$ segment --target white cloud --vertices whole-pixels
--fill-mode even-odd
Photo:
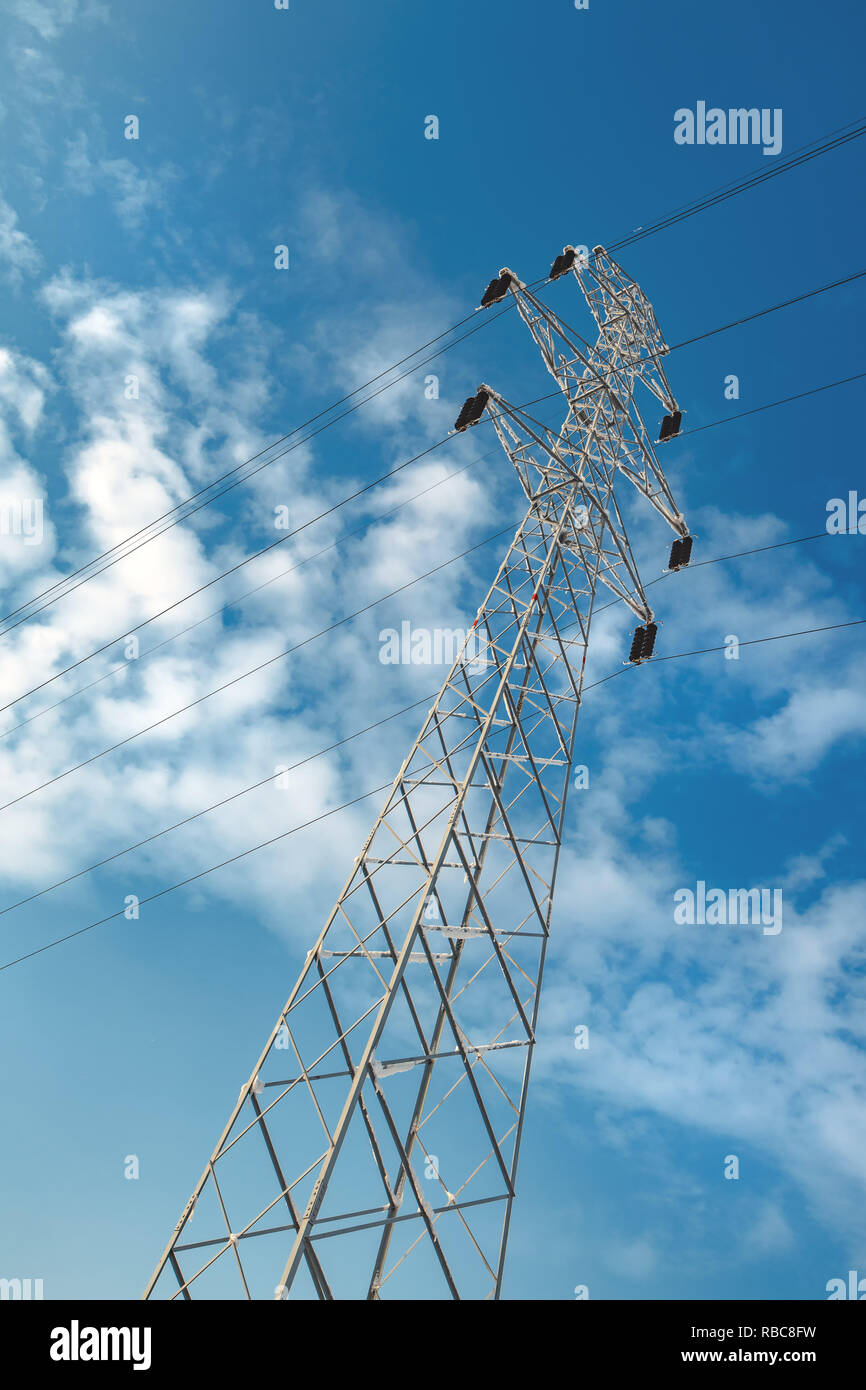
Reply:
[[[11,0],[11,14],[35,30],[43,40],[51,40],[59,36],[63,29],[70,25],[96,21],[109,21],[109,8],[98,0]]]
[[[658,1264],[658,1255],[651,1240],[645,1236],[626,1240],[614,1238],[607,1243],[604,1250],[604,1262],[611,1272],[627,1279],[647,1280]]]
[[[100,185],[104,187],[112,201],[118,220],[129,230],[139,230],[149,212],[166,207],[169,188],[181,175],[175,166],[168,164],[140,167],[127,157],[93,159],[90,154],[88,136],[81,130],[67,146],[66,171],[70,187],[80,194],[92,194]]]
[[[0,198],[0,270],[13,285],[18,286],[26,275],[33,275],[39,270],[42,259],[35,245],[26,233],[19,227],[17,214],[8,203]]]
[[[858,1047],[864,1028],[853,988],[838,1002],[849,962],[861,953],[866,886],[826,881],[827,845],[792,864],[786,887],[822,889],[807,909],[787,897],[781,938],[676,931],[661,885],[686,882],[670,822],[635,814],[636,796],[677,771],[683,758],[778,780],[785,777],[792,738],[802,772],[859,731],[849,696],[863,682],[856,658],[845,653],[837,668],[830,719],[809,703],[815,680],[798,655],[777,643],[773,660],[712,657],[635,673],[587,697],[585,712],[608,749],[563,856],[537,1070],[543,1088],[577,1087],[605,1112],[656,1116],[762,1150],[802,1187],[817,1213],[840,1230],[859,1229],[863,1193],[859,1167],[866,1113]],[[129,533],[265,443],[259,421],[268,405],[266,353],[258,327],[224,286],[127,291],[66,272],[51,280],[43,296],[58,325],[64,386],[79,415],[67,430],[63,463],[72,511],[62,530],[62,567],[45,551],[39,576],[16,571],[20,598]],[[10,891],[38,886],[255,781],[439,686],[442,670],[382,667],[377,632],[409,616],[414,625],[461,627],[469,592],[483,596],[504,541],[258,674],[17,807],[4,824],[0,865]],[[414,502],[409,498],[482,450],[474,440],[456,440],[343,515],[309,531],[147,631],[143,650],[268,577],[277,582],[244,601],[240,625],[219,617],[0,742],[0,780],[11,797],[177,708],[503,526],[519,498],[471,470]],[[295,450],[243,493],[243,525],[181,525],[14,633],[0,678],[5,701],[35,682],[209,579],[248,553],[248,527],[271,528],[273,502],[287,496],[298,518],[316,514],[353,485],[329,475],[319,443]],[[387,780],[421,712],[293,775],[288,794],[269,786],[155,844],[110,880],[133,891],[183,877]],[[816,624],[846,616],[815,558],[778,551],[770,569],[715,565],[667,580],[651,592],[666,623],[662,651],[716,645],[730,631],[744,638]],[[200,901],[241,903],[253,916],[308,940],[334,886],[334,863],[351,861],[380,799],[202,882]],[[339,395],[459,315],[447,297],[426,292],[419,316],[416,267],[406,267],[417,297],[406,309],[401,285],[376,317],[363,297],[341,305],[306,337],[306,368]],[[416,376],[342,427],[350,439],[378,430],[389,463],[445,434],[463,389],[428,402]],[[48,384],[45,370],[0,357],[0,402],[8,432],[38,428]],[[706,515],[700,518],[703,557],[774,541],[784,533],[779,518]],[[403,250],[399,235],[356,217],[352,245],[374,301]],[[627,650],[627,614],[611,608],[593,633],[594,678],[617,668]],[[340,248],[341,203],[319,199],[310,212],[310,242],[324,276]],[[622,1272],[648,1278],[659,1258],[654,1234],[623,1240],[610,1257]],[[702,719],[661,729],[678,673],[693,670]],[[4,716],[9,725],[120,661],[118,649]],[[402,501],[408,505],[359,539],[276,580],[346,530]],[[636,507],[633,540],[649,575],[667,538]],[[769,1206],[756,1214],[756,1241],[765,1251],[784,1247],[784,1215]],[[576,1073],[573,1026],[583,1020],[592,1026],[589,1065]],[[28,392],[2,389],[13,367]],[[137,400],[123,393],[130,373],[140,381]],[[285,901],[305,904],[294,918]]]
[[[861,1049],[866,1034],[855,970],[866,956],[866,883],[828,881],[819,864],[831,851],[826,845],[809,867],[795,861],[790,882],[781,867],[766,866],[784,893],[784,927],[779,937],[766,937],[754,928],[682,927],[673,923],[673,886],[688,881],[673,836],[647,853],[629,834],[630,802],[638,792],[629,772],[642,761],[641,744],[621,735],[604,767],[597,768],[594,788],[580,794],[558,884],[552,959],[548,967],[536,1080],[558,1106],[563,1085],[595,1099],[607,1115],[651,1114],[719,1137],[719,1154],[738,1153],[745,1181],[753,1153],[769,1158],[806,1193],[812,1212],[856,1246],[866,1239],[861,1151],[866,1115]],[[785,1248],[787,1226],[780,1214],[767,1208],[757,1222],[752,1254]],[[576,1022],[590,1026],[590,1049],[576,1053],[572,1036]],[[794,888],[822,883],[819,897],[802,908]],[[655,745],[656,774],[671,776],[670,753]]]
[[[792,780],[814,769],[837,743],[866,736],[866,706],[861,693],[866,676],[866,661],[859,659],[849,663],[846,682],[813,680],[806,688],[794,690],[779,710],[771,715],[757,719],[747,731],[736,736],[738,749],[758,774],[767,773],[782,781]]]

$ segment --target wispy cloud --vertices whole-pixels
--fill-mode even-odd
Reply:
[[[34,243],[18,224],[18,216],[14,209],[4,200],[0,198],[0,273],[15,286],[20,286],[25,276],[35,275],[40,269],[42,258]]]
[[[108,6],[100,0],[11,0],[10,13],[35,31],[44,40],[49,41],[58,37],[64,29],[70,26],[102,21],[107,22],[109,18]]]
[[[129,231],[139,230],[149,214],[166,206],[170,187],[180,177],[180,173],[173,165],[163,164],[156,168],[139,168],[129,157],[91,157],[88,136],[82,130],[68,144],[65,165],[69,186],[80,194],[89,195],[100,189],[105,191],[121,224]]]

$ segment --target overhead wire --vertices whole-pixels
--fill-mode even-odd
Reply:
[[[684,205],[683,209],[675,216],[669,216],[648,228],[642,228],[630,237],[622,239],[618,242],[612,243],[610,247],[611,250],[617,250],[624,246],[632,243],[633,241],[642,239],[646,236],[652,235],[657,231],[669,226],[674,225],[674,223],[703,210],[708,207],[713,206],[718,202],[723,201],[759,183],[766,181],[766,179],[804,162],[819,155],[828,149],[833,148],[857,138],[864,133],[866,133],[866,124],[862,127],[834,141],[826,142],[816,149],[812,149],[798,158],[791,157],[788,161],[772,170],[763,172],[748,180],[739,181],[732,185],[727,186],[713,197],[709,196],[695,205]],[[15,616],[25,608],[36,602],[38,598],[43,597],[57,589],[62,588],[64,584],[68,583],[68,580],[75,577],[98,562],[99,559],[105,558],[115,550],[127,543],[129,540],[134,539],[144,531],[157,524],[159,520],[162,520],[171,515],[189,502],[209,491],[225,478],[230,476],[234,473],[247,466],[249,462],[252,462],[261,457],[270,449],[277,446],[272,444],[268,449],[262,451],[252,459],[225,474],[219,479],[215,480],[205,488],[173,509],[162,517],[156,519],[131,537],[126,538],[126,541],[118,543],[118,546],[114,547],[110,551],[104,552],[102,556],[97,557],[89,562],[79,570],[72,575],[68,576],[57,584],[37,595],[19,608],[15,610],[0,621],[7,621],[9,617]],[[807,293],[761,311],[753,315],[749,315],[744,318],[710,331],[704,334],[698,335],[694,338],[686,340],[674,345],[674,347],[679,347],[688,345],[693,342],[699,341],[716,333],[724,331],[731,327],[738,326],[742,323],[750,321],[751,319],[758,318],[794,303],[798,303],[802,300],[824,292],[839,285],[848,283],[853,280],[861,277],[865,272],[861,271],[854,274],[808,292]],[[474,315],[469,315],[458,323],[431,340],[422,347],[409,354],[391,367],[386,369],[381,373],[363,386],[358,388],[353,392],[342,398],[340,402],[333,403],[330,407],[328,407],[303,425],[297,427],[287,435],[283,436],[282,440],[275,442],[278,444],[289,438],[314,421],[321,418],[331,410],[335,408],[344,401],[350,399],[366,387],[390,372],[394,370],[398,366],[416,356],[428,346],[446,336],[471,319]],[[698,432],[705,429],[712,428],[719,424],[726,423],[731,419],[740,418],[767,409],[799,399],[805,396],[815,394],[819,392],[861,378],[865,373],[860,373],[853,376],[841,379],[835,382],[829,383],[821,387],[814,388],[776,402],[769,403],[763,406],[755,408],[751,410],[739,413],[737,416],[731,416],[727,417],[723,420],[712,422],[706,425],[696,427],[693,429],[680,432],[685,434]],[[220,865],[211,866],[211,868],[204,870],[179,884],[173,885],[168,889],[162,890],[150,898],[142,900],[144,902],[152,901],[159,897],[164,896],[167,892],[171,892],[183,886],[206,874],[214,871],[218,868],[223,867],[227,864],[235,862],[238,858],[242,858],[249,854],[274,842],[274,839],[281,839],[290,834],[295,833],[298,829],[305,828],[310,824],[314,824],[315,820],[309,822],[305,822],[303,826],[294,827],[289,831],[285,832],[281,835],[243,852],[241,855],[232,857],[232,859],[223,861]],[[834,630],[845,627],[851,627],[862,624],[866,619],[861,619],[845,623],[828,625],[823,627],[803,630],[794,633],[778,634],[763,638],[745,640],[740,643],[741,646],[747,646],[765,642],[774,641],[828,631]],[[39,954],[44,950],[50,949],[52,945],[61,944],[61,941],[69,940],[73,936],[79,935],[84,931],[90,930],[95,926],[101,925],[103,921],[111,920],[111,916],[100,921],[58,940],[24,956],[15,961],[7,963],[7,965],[0,968],[5,969],[11,965],[20,963],[21,960],[28,959],[31,955]],[[826,533],[817,533],[812,536],[797,538],[791,541],[777,543],[776,545],[764,547],[756,547],[751,550],[737,553],[739,555],[745,555],[755,553],[761,550],[770,549],[774,549],[784,545],[793,544],[803,541],[815,539]],[[723,646],[695,650],[694,652],[676,653],[666,657],[662,657],[652,658],[656,661],[680,659],[684,657],[702,654],[714,651],[724,650]],[[351,802],[344,803],[339,807],[335,808],[331,811],[325,813],[325,815],[330,815],[351,805],[357,804],[358,801],[366,799],[367,796],[373,795],[385,788],[381,787],[367,793]],[[411,581],[409,585],[404,586],[383,597],[386,598],[393,596],[394,593],[400,592],[402,588],[408,587],[435,572],[439,569],[444,568],[443,564]],[[345,618],[340,620],[333,626],[338,626],[342,623],[350,620],[354,617],[358,616],[370,607],[376,606],[377,603],[384,601],[384,599],[379,599],[365,608],[357,611],[355,614],[349,615]],[[445,564],[451,563],[455,560],[460,558],[490,541],[496,537],[489,537],[484,541],[480,542],[478,546],[474,546],[460,555],[454,557],[450,560],[445,562]],[[617,671],[599,681],[585,688],[590,689],[597,685],[602,684],[611,679],[615,676],[620,674],[629,667],[624,666]],[[511,307],[511,303],[498,314],[485,318],[484,323],[488,323],[499,317]],[[731,556],[729,557],[716,557],[713,559],[701,562],[698,564],[705,564],[716,563],[723,559],[730,558],[738,558],[738,556]],[[347,414],[353,413],[349,411],[338,417],[321,428],[328,428],[331,423],[335,423]],[[293,647],[288,649],[287,652],[283,653],[264,664],[269,665],[272,661],[280,659],[280,656],[287,655],[289,651],[297,649]],[[131,740],[124,740],[123,743],[114,746],[114,748],[106,750],[96,756],[103,756],[105,752],[110,752]],[[210,694],[215,694],[228,687],[224,686],[200,698],[202,699],[210,698]],[[253,472],[239,479],[232,486],[238,485],[249,477],[253,476]],[[389,383],[380,390],[389,389],[391,385],[395,385],[401,378],[396,378],[395,381]],[[125,558],[127,554],[132,554],[134,549],[140,548],[135,546],[133,549],[125,552],[117,559]],[[168,832],[166,831],[156,832],[156,835],[147,839],[149,840],[139,843],[148,843],[151,838],[156,838],[160,835]],[[425,697],[425,701],[416,702],[416,705],[406,707],[406,710],[397,712],[402,713],[409,709],[417,707],[417,704],[424,703],[428,697]],[[138,737],[140,733],[150,732],[150,728],[157,727],[153,725],[131,737]],[[357,409],[360,405],[373,398],[372,395],[351,409]],[[60,774],[61,777],[68,775],[68,773],[79,769],[77,767],[72,769],[68,769],[66,773]],[[72,592],[77,585],[66,588],[63,593]],[[177,520],[185,520],[187,515],[193,515],[192,510]],[[185,709],[192,708],[194,704],[198,704],[202,700],[196,700],[192,705],[185,707]],[[103,572],[98,569],[95,574],[87,576],[90,578],[96,577],[96,574]],[[129,851],[119,851],[117,855],[109,857],[111,858],[119,857],[118,855]],[[314,638],[307,638],[305,642],[297,645],[306,645],[307,641],[314,640]],[[425,363],[419,363],[411,370],[415,370]],[[297,447],[307,439],[299,440],[297,445],[291,447]],[[252,674],[252,672],[247,672],[242,676],[235,679],[243,679],[245,675]],[[215,497],[210,499],[210,501],[218,500],[216,498],[224,493],[220,493]],[[241,568],[240,564],[226,573],[234,572],[235,568]],[[462,338],[455,340],[455,344],[448,344],[449,347],[455,345],[457,341],[462,341]],[[179,825],[187,823],[187,821],[179,822],[177,826],[172,828],[178,828]],[[162,530],[154,536],[148,539],[155,539],[156,535],[163,534]],[[121,915],[121,911],[111,915],[114,917]],[[82,873],[90,872],[90,869],[79,871]],[[8,628],[5,631],[11,631],[15,624]],[[416,460],[412,459],[402,466],[408,466],[408,463]],[[498,537],[506,532],[502,531],[497,533]],[[250,559],[257,558],[257,554],[247,558]],[[386,717],[389,719],[397,716],[396,714]],[[16,803],[14,801],[6,804],[8,806]],[[322,630],[323,632],[332,630],[332,628]],[[174,713],[180,713],[185,712],[185,710],[181,710]],[[368,728],[378,727],[378,725],[368,726]],[[51,785],[51,782],[43,784],[43,786]],[[41,787],[33,789],[33,791],[41,790]],[[33,792],[23,794],[26,796],[33,794]],[[276,458],[267,461],[270,462],[275,462]],[[77,766],[86,766],[85,762]],[[204,814],[207,812],[200,812],[195,815]],[[267,463],[260,466],[265,467],[269,465]],[[22,902],[32,900],[25,898]],[[432,448],[438,447],[438,444],[430,447]],[[236,683],[233,681],[228,683],[228,685]],[[378,721],[380,724],[388,720]],[[461,472],[466,470],[461,469],[456,471]],[[316,820],[325,818],[319,816]],[[42,896],[40,893],[32,896]],[[11,908],[1,910],[6,911],[11,910]],[[443,440],[438,443],[440,444],[446,442]],[[379,394],[379,391],[372,394],[375,395]],[[558,391],[552,395],[559,395]],[[471,335],[467,334],[462,337],[467,337]],[[368,486],[374,486],[377,484],[374,483]],[[169,715],[168,718],[174,717],[174,715]],[[23,799],[23,797],[14,799],[17,800]],[[240,795],[244,793],[237,793],[234,795]],[[439,355],[439,353],[431,355],[434,356]],[[227,488],[223,492],[231,490]],[[178,603],[186,601],[182,599]],[[6,807],[0,807],[0,809],[6,809]],[[132,848],[136,848],[141,846],[133,846]],[[351,737],[355,737],[359,735],[352,735]],[[253,470],[254,473],[260,470]],[[369,490],[366,487],[363,491]],[[208,505],[207,502],[201,505]],[[35,616],[35,613],[28,615]],[[52,779],[52,782],[59,779]],[[208,808],[209,809],[215,809],[216,807]],[[243,563],[248,563],[246,559]],[[659,581],[649,581],[653,583]],[[4,634],[0,632],[0,637]],[[109,860],[99,862],[109,862]],[[45,893],[51,889],[46,889]],[[312,435],[307,438],[315,437]],[[322,635],[317,633],[315,636]],[[447,348],[441,350],[444,352]],[[287,537],[280,539],[289,539]],[[268,550],[273,547],[267,547]],[[206,585],[205,587],[210,587],[210,585]],[[326,752],[331,750],[322,750]],[[89,758],[88,762],[93,760]],[[216,803],[220,805],[225,803]],[[52,885],[56,887],[61,885]],[[198,510],[196,507],[193,511]],[[229,800],[234,799],[232,796]],[[544,281],[536,283],[544,283]],[[262,669],[260,667],[254,669]],[[160,723],[165,721],[157,721]],[[265,780],[273,780],[270,778]],[[403,375],[408,375],[408,372]],[[111,563],[116,563],[116,560]],[[108,569],[108,566],[103,567]],[[21,620],[26,622],[26,619]],[[78,877],[78,874],[73,877]],[[473,332],[478,330],[471,330]],[[468,467],[472,465],[465,465]],[[176,522],[171,524],[178,524]],[[226,576],[219,576],[220,578]],[[81,582],[88,582],[84,580]],[[178,606],[176,604],[171,606]],[[115,641],[119,639],[112,639]],[[112,645],[110,643],[105,645]],[[11,703],[18,703],[16,701]],[[318,754],[312,756],[319,756]],[[311,522],[306,524],[312,524]],[[164,530],[169,528],[163,528]],[[99,867],[99,865],[93,867]],[[152,621],[153,619],[147,620]]]
[[[108,864],[167,835],[263,786],[276,781],[278,774],[273,773],[246,787],[242,788],[199,810],[90,865],[7,906],[0,909],[0,917]],[[435,698],[435,692],[380,719],[281,769],[280,775],[287,775],[366,734],[423,705]]]
[[[273,665],[287,656],[335,630],[404,591],[504,535],[513,533],[513,526],[509,525],[463,551],[343,617],[209,691],[114,744],[105,748],[40,784],[0,805],[0,813],[53,785],[94,762],[126,746],[135,740],[194,708],[251,676]]]
[[[114,645],[132,635],[248,564],[282,545],[310,526],[334,513],[347,504],[431,453],[454,438],[452,432],[426,448],[275,541],[253,553],[189,593],[99,646],[0,707],[2,713]],[[865,269],[794,297],[675,345],[670,350],[684,346],[766,315],[866,275]],[[680,431],[678,437],[715,427],[862,378],[866,373],[860,373],[745,411],[731,414],[715,422]],[[533,399],[516,408],[523,410],[530,406],[561,397],[563,392],[557,390]],[[480,457],[486,459],[495,449]],[[490,423],[488,418],[480,423]],[[11,631],[17,624],[5,630]]]
[[[835,136],[851,130],[855,127],[864,127],[864,118],[857,118],[794,149],[786,158],[790,158],[820,146],[822,153]],[[696,201],[704,201],[730,189],[738,187],[751,176],[747,175],[730,181],[709,191],[698,200],[694,199],[672,210],[666,217],[673,217],[693,207]],[[645,232],[643,227],[634,228],[632,235]],[[761,166],[754,173],[761,172],[765,166]]]
[[[204,869],[147,897],[138,899],[139,908],[191,884],[220,869],[237,862],[294,834],[393,786],[393,779],[301,824],[293,827]],[[8,969],[93,930],[124,915],[126,908],[121,908],[116,911],[32,950],[0,966],[0,971]],[[794,632],[740,641],[740,647],[815,634],[865,624],[865,618],[841,624],[835,624]],[[675,660],[725,649],[721,646],[674,654],[663,658],[654,658],[644,665],[659,660]],[[630,668],[625,666],[588,686],[584,690],[598,687]]]
[[[154,841],[231,802],[276,780],[276,774],[272,774],[240,789],[162,829],[44,888],[0,909],[0,917],[26,904]],[[409,705],[401,708],[282,769],[281,774],[287,774],[410,712],[435,699],[438,692],[434,691]],[[825,531],[711,558],[688,565],[688,570],[746,557],[828,537],[830,533]],[[593,610],[593,618],[624,600],[618,598]],[[648,582],[645,588],[669,578],[674,573],[669,571]],[[561,633],[578,624],[571,622],[560,627]],[[603,683],[621,672],[618,671],[596,683]],[[723,648],[708,648],[707,652]],[[663,659],[655,656],[650,660]]]
[[[622,674],[629,669],[636,669],[637,665],[643,666],[726,650],[726,643],[715,646],[662,656],[654,656],[639,663],[626,663],[610,674],[584,687],[584,691],[595,688]],[[755,639],[738,639],[738,648],[837,630],[866,624],[865,618],[787,633],[775,634]]]
[[[331,816],[349,808],[390,787],[390,782],[370,790],[327,811],[236,855],[230,857],[177,883],[139,900],[139,907],[155,901],[216,871],[247,857],[251,854],[278,842]],[[0,966],[0,971],[10,968],[65,942],[82,935],[124,914],[126,909],[122,908],[117,911],[44,945]]]
[[[808,162],[831,150],[850,143],[866,134],[866,124],[860,123],[853,129],[832,139],[827,139],[813,148],[804,147],[803,152],[778,161],[771,166],[762,168],[752,175],[694,202],[676,213],[668,215],[624,238],[610,244],[610,251],[618,251],[696,215]]]
[[[227,609],[237,605],[253,594],[300,568],[311,560],[319,557],[320,555],[337,547],[341,542],[339,541],[332,544],[311,556],[306,558],[297,565],[290,567],[279,575],[275,576],[264,583],[248,591],[244,594],[215,610],[211,613],[166,639],[144,654],[142,659],[147,657],[179,637],[200,626],[205,622],[209,621]],[[32,688],[0,708],[0,714],[51,683],[94,656],[99,654],[110,646],[123,639],[123,637],[131,635],[173,608],[186,601],[186,598],[193,597],[204,589],[210,587],[217,580],[212,580],[200,589],[195,591],[195,593],[177,601],[159,613],[139,624],[137,628],[130,629],[128,633],[120,635],[88,655],[80,659],[63,670],[54,674],[38,685]],[[698,432],[732,422],[735,420],[752,414],[761,412],[781,405],[790,403],[797,400],[861,378],[866,376],[866,371],[850,377],[844,378],[837,381],[825,384],[819,387],[809,389],[805,391],[782,399],[778,401],[766,403],[761,406],[752,408],[744,412],[739,412],[702,426],[695,427],[690,430],[682,431],[680,436]],[[9,729],[0,734],[0,739],[5,737],[23,727],[27,724],[65,703],[70,699],[83,692],[122,670],[128,669],[130,662],[124,661],[92,682],[76,691],[71,692],[62,699],[14,725]],[[424,490],[412,498],[408,499],[394,508],[378,517],[373,519],[368,525],[374,525],[379,520],[383,519],[404,505],[431,490],[435,487],[455,476],[457,476],[485,458],[490,456],[490,453],[496,452],[496,449],[489,451],[487,455],[482,455],[477,459],[448,475],[430,488]],[[244,679],[246,675],[252,674],[260,668],[253,668],[253,671],[244,673],[240,676],[235,679],[237,680]],[[123,745],[118,743],[111,748],[103,751],[110,752]],[[381,599],[375,601],[376,603],[384,601],[393,594],[388,594]],[[15,803],[9,802],[0,807],[0,811]],[[50,781],[33,790],[41,790],[42,787],[52,785]],[[653,580],[642,586],[645,588],[658,580]],[[287,652],[280,655],[286,655],[297,648],[289,648]],[[82,766],[87,764],[83,763],[68,771],[73,771]],[[175,713],[184,713],[188,707],[185,707]],[[140,732],[148,732],[151,727],[157,727],[154,725]],[[489,543],[488,537],[488,541],[484,541],[479,544],[482,545]],[[366,529],[366,526],[357,529],[360,531]],[[503,532],[498,532],[497,537],[505,533]],[[341,623],[350,619],[340,619]],[[234,567],[236,569],[242,567],[239,565]],[[360,615],[358,614],[350,615],[350,617]],[[276,661],[279,657],[270,659]],[[324,629],[325,633],[331,629]],[[459,556],[455,558],[463,558],[463,556]],[[61,777],[68,774],[60,774]],[[266,550],[272,548],[267,546]],[[175,717],[171,715],[166,718]],[[103,756],[103,754],[99,754],[96,756]],[[426,575],[420,578],[429,577]],[[610,605],[604,605],[605,608]],[[557,395],[561,393],[553,393]],[[367,610],[359,610],[362,612]],[[227,687],[219,687],[222,689]]]
[[[298,535],[316,522],[325,518],[344,505],[428,455],[448,441],[451,436],[446,436],[354,493],[342,502],[310,519],[277,540],[265,546],[134,626],[119,633],[95,649],[50,676],[0,707],[0,714],[111,647],[137,633],[184,603],[189,601],[253,561],[273,551]],[[495,453],[495,448],[485,454],[449,474],[432,485],[369,521],[334,544],[323,548],[312,556],[289,568],[267,583],[272,583],[277,578],[293,572],[311,559],[336,547],[344,540],[370,527],[404,506]],[[184,633],[233,606],[267,586],[263,584],[251,589],[230,602],[223,604],[206,618],[183,630]],[[114,669],[123,669],[126,663]]]
[[[331,404],[247,460],[231,469],[171,509],[98,556],[46,589],[28,599],[17,608],[0,617],[0,623],[5,623],[34,604],[41,598],[53,594],[52,603],[81,586],[68,583],[90,568],[162,521],[172,516],[179,510],[279,445],[320,419],[429,347],[472,320],[477,310],[471,313],[382,371],[365,383]],[[646,228],[639,228],[628,237],[611,243],[609,249],[614,251],[651,235],[684,219],[748,190],[752,187],[841,145],[846,144],[866,133],[866,125],[857,121],[838,128],[837,138],[822,137],[797,151],[770,170],[763,169],[685,205]],[[341,414],[328,421],[317,430],[259,466],[201,505],[206,506],[259,471],[345,417],[434,358],[509,311],[513,304],[510,300],[499,313],[486,316],[477,326],[379,389]],[[200,509],[196,507],[119,556],[81,581],[85,583],[138,549]],[[20,621],[27,621],[50,604],[45,604]],[[0,631],[1,637],[20,624],[13,624]],[[547,277],[541,277],[530,288],[547,283]]]
[[[259,584],[245,591],[139,654],[136,660],[138,666],[158,651],[206,623],[243,603],[247,599],[299,570],[316,559],[339,548],[348,540],[367,531],[405,507],[484,461],[499,450],[498,446],[439,479],[428,487],[404,499],[393,507],[370,518],[358,527]],[[124,660],[87,684],[80,687],[0,733],[0,739],[7,737],[16,731],[122,671],[130,670],[129,660]],[[0,709],[2,713],[107,648],[123,638],[118,637],[19,696]],[[130,635],[170,610],[166,608],[123,636]],[[193,595],[188,595],[177,602],[182,603]],[[260,552],[249,558],[258,558]]]
[[[424,359],[414,367],[372,393],[361,401],[333,419],[312,432],[264,462],[260,464],[242,477],[229,484],[218,493],[186,511],[183,515],[178,517],[160,530],[151,535],[146,537],[136,545],[131,547],[101,567],[79,579],[76,584],[72,584],[61,593],[56,594],[44,604],[30,612],[19,618],[17,622],[11,623],[0,631],[0,639],[52,605],[92,580],[122,560],[135,553],[145,545],[158,538],[196,513],[220,498],[230,491],[244,483],[261,471],[272,464],[309,441],[340,420],[344,419],[365,404],[392,386],[396,384],[421,366],[425,365],[432,360],[474,333],[479,331],[487,322],[491,322],[500,317],[511,308],[510,304],[497,314],[493,315],[492,318],[483,320],[478,326],[460,337],[428,357]],[[37,595],[6,615],[0,619],[0,623],[7,622],[11,618],[22,612],[26,608],[30,607],[37,599],[53,592],[55,588],[62,587],[59,585],[55,585],[50,589],[45,591],[41,594]],[[325,515],[338,509],[349,501],[354,500],[354,497],[374,486],[375,486],[377,481],[368,485],[357,493],[343,499],[332,508]],[[83,572],[89,566],[85,566],[67,577],[67,579],[75,578]],[[171,511],[164,514],[165,517],[170,517],[181,507],[187,503],[181,503]],[[187,499],[187,502],[193,500],[197,497],[201,496],[201,492]],[[114,553],[110,551],[105,553],[97,559],[105,558],[105,556]],[[231,470],[222,477],[228,477],[237,470]],[[141,534],[140,530],[128,539],[132,539],[136,536]],[[238,466],[243,468],[247,464],[243,464]],[[165,518],[161,517],[156,520],[161,520]],[[119,543],[119,545],[126,544],[123,542]],[[150,524],[155,526],[156,522]],[[215,486],[214,483],[208,486]],[[149,529],[146,527],[141,530]],[[255,457],[261,457],[261,454]]]

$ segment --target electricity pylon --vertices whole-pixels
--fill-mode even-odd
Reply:
[[[692,543],[664,476],[633,395],[639,382],[666,408],[662,438],[677,432],[681,418],[659,360],[668,350],[646,297],[600,246],[584,258],[568,246],[550,275],[574,274],[599,327],[595,345],[588,344],[506,269],[486,290],[482,306],[511,294],[567,404],[565,423],[555,433],[485,385],[464,405],[455,428],[463,431],[487,413],[528,497],[527,510],[468,635],[408,755],[158,1264],[145,1298],[494,1298],[500,1295],[589,634],[596,587],[602,582],[639,618],[631,660],[651,655],[656,630],[613,490],[624,475],[676,532],[670,568],[687,563]]]

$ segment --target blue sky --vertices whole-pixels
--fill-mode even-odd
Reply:
[[[860,116],[862,7],[736,0],[723,7],[613,0],[417,5],[300,0],[130,5],[53,0],[9,0],[2,55],[0,189],[0,502],[44,498],[43,543],[0,534],[3,611],[9,611],[469,313],[500,265],[537,280],[563,245],[614,241],[692,199],[772,162],[757,147],[676,145],[673,112],[697,104],[782,109],[784,155]],[[583,1283],[593,1298],[822,1298],[828,1279],[866,1267],[864,1033],[864,637],[859,628],[649,667],[586,694],[578,748],[591,784],[572,798],[504,1294],[565,1300]],[[374,798],[204,881],[0,974],[4,1140],[0,1150],[0,1277],[42,1277],[46,1296],[138,1297],[376,811]],[[494,443],[481,430],[459,439],[144,631],[142,650],[272,577],[269,588],[13,733],[12,725],[119,664],[120,645],[0,716],[0,778],[6,802],[518,520],[521,495],[506,458],[495,455],[442,482]],[[391,625],[460,627],[473,618],[506,541],[499,540],[133,744],[0,813],[0,905],[10,904],[435,690],[444,671],[380,664],[378,632]],[[486,328],[4,639],[3,705],[272,540],[274,507],[287,506],[295,526],[441,437],[481,379],[517,402],[553,389],[513,313]],[[623,251],[672,344],[862,268],[863,149],[858,141]],[[704,559],[824,531],[828,499],[864,489],[859,382],[666,445],[663,462]],[[299,771],[284,792],[269,787],[0,918],[4,962],[388,781],[420,721],[417,710]],[[865,617],[861,536],[838,536],[694,570],[657,585],[661,655]],[[667,372],[690,428],[862,371],[862,281],[670,354]],[[783,932],[674,926],[673,893],[698,882],[783,889]],[[615,608],[597,622],[588,681],[615,671],[628,651],[629,617]],[[664,569],[670,538],[658,518],[629,507],[630,533],[645,582]],[[584,332],[591,324],[573,280],[550,287],[550,303]],[[573,1049],[576,1025],[590,1026],[590,1051]],[[740,1180],[722,1178],[727,1154],[740,1156]],[[289,246],[290,270],[273,269],[277,244]],[[122,136],[127,114],[140,118],[138,141]],[[424,396],[425,373],[439,375],[439,399]],[[139,400],[123,396],[128,373],[140,377]],[[439,117],[439,140],[423,138],[427,115]],[[127,1154],[140,1161],[138,1181],[123,1178]],[[739,400],[724,398],[727,375],[739,377]]]

